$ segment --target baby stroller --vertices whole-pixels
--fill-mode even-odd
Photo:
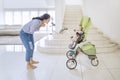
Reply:
[[[68,59],[66,63],[67,68],[71,70],[76,68],[77,64],[76,58],[79,53],[81,52],[87,55],[90,60],[91,60],[91,64],[94,66],[96,66],[100,63],[99,62],[96,55],[96,50],[95,45],[91,44],[93,43],[88,42],[82,45],[81,47],[77,45],[79,44],[86,41],[87,35],[88,32],[91,24],[91,21],[89,17],[85,16],[83,16],[81,22],[82,27],[81,32],[76,32],[77,40],[75,41],[73,41],[73,43],[69,45],[69,49],[71,50],[67,51],[66,55]]]

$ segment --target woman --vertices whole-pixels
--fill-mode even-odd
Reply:
[[[46,23],[47,25],[50,20],[50,15],[46,13],[42,15],[43,16],[33,18],[33,19],[23,26],[23,27],[20,32],[20,37],[24,46],[26,50],[26,56],[27,68],[29,69],[33,69],[38,68],[32,64],[35,64],[40,63],[38,61],[34,61],[33,59],[34,45],[34,40],[33,36],[34,32],[39,30],[41,26],[42,27],[45,26]]]

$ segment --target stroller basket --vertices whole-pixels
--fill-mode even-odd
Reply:
[[[83,45],[82,46],[81,48],[82,52],[83,52],[88,55],[96,55],[96,50],[95,45],[93,45],[93,44],[89,42]]]

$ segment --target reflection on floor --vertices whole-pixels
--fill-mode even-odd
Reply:
[[[100,64],[96,67],[91,66],[90,61],[86,55],[82,54],[78,55],[77,59],[78,63],[77,67],[75,70],[71,70],[67,69],[66,65],[66,61],[67,59],[65,55],[65,53],[55,54],[39,53],[35,51],[34,55],[34,59],[35,59],[41,62],[38,64],[37,65],[38,68],[34,70],[27,70],[25,65],[26,65],[24,57],[25,57],[25,50],[23,46],[21,45],[0,45],[0,80],[120,80],[120,50],[118,50],[112,53],[105,53],[97,54],[98,58],[100,62]]]

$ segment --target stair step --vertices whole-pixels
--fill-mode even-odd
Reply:
[[[73,22],[79,21],[80,23],[81,18],[68,18],[64,17],[64,22],[68,22],[75,21]]]
[[[52,46],[65,46],[70,44],[70,40],[61,40],[57,39],[59,40],[45,40],[45,45]]]
[[[41,40],[37,42],[37,51],[38,51],[42,53],[65,53],[68,49],[69,51],[68,45],[70,44],[70,40],[60,39],[49,38],[51,37],[49,36],[46,37]],[[107,42],[105,41],[104,40],[102,44],[102,42],[102,41],[91,41],[96,47],[97,51],[97,53],[105,53],[103,52],[108,53],[114,51],[119,47],[117,45],[112,43],[110,45],[108,42],[106,43]],[[107,44],[103,44],[104,43],[105,43]],[[79,45],[81,45],[80,43]]]
[[[70,44],[71,43],[73,42],[69,39],[71,38],[66,38],[68,39],[54,39],[48,40],[50,39],[45,39],[45,45],[50,46],[65,46]],[[117,45],[113,43],[108,41],[109,40],[89,40],[86,42],[90,42],[94,44],[95,46],[100,47],[113,47]]]
[[[64,16],[68,15],[72,15],[72,16],[76,15],[77,16],[81,16],[80,19],[82,17],[82,13],[80,12],[73,13],[69,12],[65,12]]]
[[[65,14],[65,16],[63,17],[68,18],[80,18],[81,20],[82,16],[81,15],[71,14],[73,13],[69,14]],[[80,14],[80,13],[79,12],[79,14]]]
[[[108,38],[101,35],[98,34],[100,33],[95,34],[91,33],[90,35],[90,32],[87,38],[88,41],[93,41],[91,40],[96,41],[98,41],[103,40],[101,41],[105,40],[108,40]],[[70,39],[71,36],[73,36],[73,33],[76,34],[74,32],[72,33],[73,32],[70,33],[66,31],[65,30],[66,34],[64,33],[60,35],[53,35],[53,37],[51,38],[56,39]]]
[[[81,19],[81,15],[80,17],[75,16],[77,17],[72,16],[71,18],[71,16],[67,17],[65,15],[64,20],[68,19],[66,20],[76,20]]]
[[[78,27],[80,25],[80,21],[70,21],[72,22],[68,21],[64,21],[63,24],[67,24],[65,25],[70,24],[68,25],[73,24],[78,24]]]
[[[40,53],[54,53],[58,54],[65,53],[68,49],[68,47],[66,46],[45,46],[40,44],[42,43],[37,42],[37,51]]]
[[[118,48],[118,46],[114,46],[116,47],[112,47],[100,48],[96,48],[96,52],[99,53],[110,53],[116,51]]]
[[[79,23],[80,24],[80,19],[78,17],[79,20],[64,20],[64,23],[70,23],[68,25],[71,23]],[[71,17],[71,19],[72,19],[72,18]]]
[[[64,11],[67,13],[81,13],[81,10],[79,9],[72,9],[68,10],[68,9]]]
[[[71,50],[67,47],[69,46],[40,46],[39,42],[37,45],[37,51],[40,53],[57,53],[55,54],[59,53],[58,54],[64,53],[64,54],[69,50]],[[119,48],[117,46],[113,47],[97,47],[96,45],[96,49],[97,53],[109,53],[113,52]]]

